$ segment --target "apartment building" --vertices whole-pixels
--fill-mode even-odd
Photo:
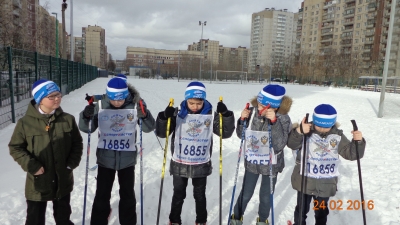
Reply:
[[[243,69],[247,71],[248,55],[248,48],[240,46],[236,48],[232,47],[225,47],[219,44],[219,41],[206,39],[203,39],[198,42],[194,42],[190,45],[188,45],[188,51],[198,51],[204,53],[204,63],[209,65],[211,61],[214,68],[226,70],[241,70],[243,62]]]
[[[96,25],[94,26],[88,25],[88,27],[82,27],[82,40],[85,45],[85,63],[88,64],[99,67],[100,68],[105,69],[107,64],[106,59],[107,61],[107,49],[105,43],[105,30],[101,27]]]
[[[337,54],[345,58],[359,61],[360,74],[373,75],[377,75],[381,74],[383,67],[383,61],[385,54],[389,24],[391,1],[387,0],[380,1],[376,0],[307,0],[301,3],[301,7],[299,11],[296,33],[296,53],[309,53],[319,55],[318,60],[326,60],[324,56],[331,54]],[[389,68],[389,76],[400,73],[395,68],[400,66],[400,62],[398,61],[399,37],[400,30],[399,9],[397,9],[395,20],[394,33],[392,44]]]
[[[0,0],[1,5],[0,10],[0,45],[8,46],[9,45],[14,46],[12,47],[28,50],[35,51],[37,47],[36,27],[37,25],[37,10],[39,6],[38,0]]]
[[[170,50],[149,48],[139,47],[127,47],[126,52],[126,58],[125,67],[143,67],[150,68],[156,71],[155,73],[166,74],[164,73],[173,74],[178,74],[178,63],[180,63],[181,68],[182,68],[188,65],[192,67],[195,65],[198,66],[203,53],[198,51],[180,50]]]
[[[278,10],[274,8],[267,8],[262,11],[251,14],[252,16],[250,47],[248,64],[250,72],[255,72],[257,66],[264,66],[271,65],[271,63],[278,63],[282,62],[284,58],[289,57],[295,51],[296,37],[297,13],[289,12],[285,9]]]

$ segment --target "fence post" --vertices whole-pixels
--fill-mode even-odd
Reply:
[[[35,81],[39,80],[38,79],[38,70],[39,72],[38,67],[38,54],[36,51],[34,55],[35,59]]]
[[[52,56],[49,56],[49,63],[50,67],[49,76],[49,80],[52,80],[52,71],[53,73],[52,68]]]
[[[7,47],[8,55],[8,59],[9,73],[10,91],[11,109],[12,123],[14,123],[16,122],[15,113],[14,93],[13,77],[12,60],[12,47],[8,46],[10,47]]]
[[[59,87],[62,88],[62,63],[63,59],[59,58],[58,57],[58,62],[59,78]]]

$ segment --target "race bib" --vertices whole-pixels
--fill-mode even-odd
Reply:
[[[108,109],[100,109],[98,114],[99,132],[99,136],[98,143],[97,147],[103,149],[119,151],[136,151],[135,142],[136,142],[135,137],[137,121],[137,109],[120,109],[116,110]]]
[[[174,148],[174,153],[172,156],[172,160],[183,164],[190,165],[202,164],[210,161],[210,152],[211,140],[213,132],[213,115],[189,114],[183,119],[178,116],[176,123],[175,135]]]
[[[253,164],[268,165],[271,161],[273,165],[277,163],[276,156],[274,152],[273,147],[270,148],[270,142],[269,138],[270,136],[269,132],[265,131],[255,131],[247,129],[245,132],[245,141],[244,145],[245,153],[245,160]]]
[[[307,153],[306,175],[308,177],[320,179],[321,178],[331,178],[336,177],[340,175],[338,168],[339,168],[340,161],[338,151],[338,145],[341,139],[340,135],[330,135],[326,138],[322,138],[316,134],[312,134],[307,140]],[[301,158],[303,158],[304,151],[301,151]],[[301,174],[303,165],[301,163],[301,167],[300,174]]]

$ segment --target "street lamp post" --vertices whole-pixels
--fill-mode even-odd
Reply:
[[[58,24],[57,13],[53,12],[51,13],[55,15],[56,15],[56,58],[60,57],[59,56],[59,51],[58,36]]]
[[[200,81],[201,79],[201,72],[202,62],[203,60],[201,59],[204,59],[204,55],[202,45],[203,33],[203,26],[206,26],[207,21],[201,22],[200,20],[199,22],[199,26],[201,26],[202,28],[200,43],[200,50],[202,54],[201,53],[200,64],[199,79]]]
[[[67,59],[66,49],[67,49],[66,39],[65,26],[65,10],[67,9],[67,5],[66,0],[63,0],[62,7],[62,21],[63,33],[62,38],[63,46],[62,51],[63,49],[62,54],[62,58]]]

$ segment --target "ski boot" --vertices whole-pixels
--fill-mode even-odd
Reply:
[[[243,224],[242,220],[243,222],[243,217],[239,220],[235,219],[235,217],[233,213],[230,221],[230,225],[241,225]]]
[[[268,220],[264,221],[266,222],[261,222],[259,218],[258,216],[256,225],[269,225]]]
[[[206,223],[196,223],[196,225],[206,225]]]

